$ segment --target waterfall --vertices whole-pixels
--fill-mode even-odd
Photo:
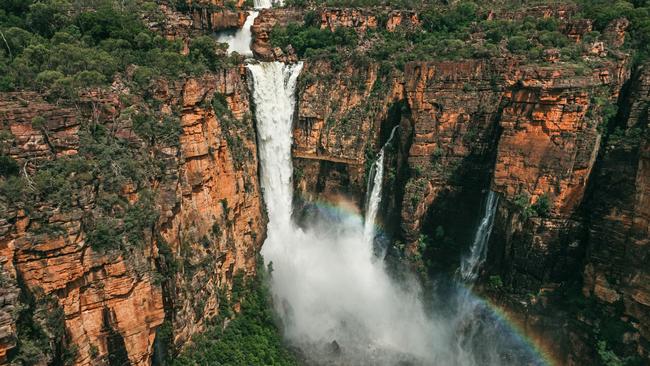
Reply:
[[[293,119],[296,103],[294,95],[302,64],[289,65],[274,62],[247,65],[257,128],[260,165],[260,179],[269,220],[266,239],[262,249],[265,260],[274,265],[270,278],[275,310],[280,319],[286,341],[298,350],[307,365],[369,365],[390,366],[399,364],[476,366],[535,365],[525,344],[520,344],[515,334],[504,333],[504,328],[485,306],[457,283],[433,298],[429,311],[425,311],[420,284],[407,274],[398,282],[388,275],[384,261],[374,258],[370,231],[376,217],[381,195],[381,185],[386,144],[381,150],[371,175],[366,220],[345,210],[333,209],[332,205],[313,205],[314,213],[299,226],[292,221],[293,173],[291,150]],[[472,252],[462,271],[475,274],[483,259],[496,204],[496,196],[491,192]],[[335,206],[340,207],[350,203],[336,202]]]
[[[252,40],[251,28],[255,19],[260,13],[256,11],[251,11],[247,17],[243,27],[234,32],[230,31],[224,31],[218,35],[217,40],[220,43],[228,43],[228,48],[227,52],[230,53],[236,52],[243,56],[252,57],[253,55],[250,47]]]
[[[285,1],[281,0],[254,0],[254,8],[257,9],[264,9],[273,7],[275,5],[283,6]]]
[[[375,223],[379,208],[382,196],[382,189],[384,166],[385,149],[390,145],[395,133],[399,126],[395,126],[392,130],[389,138],[380,151],[377,159],[373,164],[369,173],[367,186],[365,207],[364,236],[365,240],[372,243],[375,234],[374,229]]]
[[[274,235],[277,231],[291,225],[291,218],[293,193],[292,178],[293,171],[291,157],[292,133],[292,124],[295,105],[294,97],[296,82],[302,68],[302,63],[288,65],[278,62],[249,64],[248,68],[252,75],[252,88],[256,114],[259,151],[261,184],[269,216],[269,236]]]
[[[360,216],[327,207],[317,207],[318,214],[299,228],[292,220],[292,165],[291,152],[296,80],[301,70],[302,64],[290,65],[274,62],[248,65],[257,128],[261,184],[269,218],[267,237],[262,249],[265,260],[273,263],[271,286],[276,310],[281,319],[287,341],[302,349],[306,357],[313,358],[311,364],[319,364],[333,357],[327,349],[334,340],[344,352],[333,364],[380,365],[393,365],[401,361],[420,360],[431,362],[434,354],[443,355],[446,351],[434,343],[436,329],[424,310],[416,281],[398,284],[387,275],[383,262],[373,260],[372,244],[364,239],[364,222]],[[373,191],[381,190],[381,184],[377,184]],[[378,197],[370,202],[379,202]],[[382,173],[378,170],[375,178]]]
[[[494,218],[498,204],[498,197],[495,192],[489,191],[487,196],[483,215],[479,225],[476,231],[469,255],[465,256],[461,261],[460,274],[461,281],[472,284],[477,278],[480,267],[485,261],[487,253],[487,245],[493,228]]]

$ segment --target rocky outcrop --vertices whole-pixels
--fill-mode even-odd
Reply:
[[[617,73],[618,65],[613,64],[608,67],[596,69],[588,75],[575,75],[572,70],[556,70],[550,69],[522,70],[518,87],[506,93],[499,123],[503,131],[499,140],[492,188],[514,203],[519,207],[502,207],[497,226],[505,231],[497,235],[503,244],[505,256],[496,262],[508,268],[502,260],[511,262],[513,267],[507,278],[518,282],[516,287],[537,289],[540,284],[547,281],[560,281],[572,271],[560,258],[577,258],[576,237],[581,228],[580,220],[574,218],[577,208],[582,204],[589,179],[599,151],[604,112],[605,106],[614,104],[627,75]],[[538,200],[544,200],[543,212],[531,212],[529,207],[542,204]],[[524,218],[530,215],[543,217],[528,221]],[[514,222],[523,221],[526,225],[520,226]],[[536,257],[532,264],[527,258]]]
[[[337,8],[323,9],[320,13],[320,25],[322,29],[329,29],[334,32],[338,27],[353,28],[358,32],[365,32],[369,29],[374,29],[378,27],[384,27],[390,32],[394,31],[399,27],[415,27],[420,25],[418,14],[414,11],[404,11],[394,10],[387,12],[383,12],[371,11],[363,9]]]
[[[400,121],[386,122],[391,106],[403,99],[403,86],[389,75],[378,75],[378,66],[372,63],[362,64],[346,63],[341,71],[333,71],[332,64],[326,61],[305,64],[299,82],[298,119],[295,125],[293,155],[297,173],[296,185],[300,193],[307,197],[316,198],[320,195],[343,195],[356,202],[360,202],[365,188],[365,165],[372,162],[372,153],[377,150],[381,133],[389,132],[393,125]]]
[[[378,27],[378,20],[376,15],[366,10],[358,9],[347,9],[326,9],[322,11],[320,15],[321,19],[321,28],[328,28],[332,31],[334,31],[339,27],[353,28],[360,32],[364,32],[368,29],[372,29]]]
[[[167,295],[173,315],[175,343],[180,346],[192,335],[204,330],[206,322],[218,314],[221,297],[232,287],[234,278],[239,275],[249,276],[254,274],[257,255],[264,237],[266,225],[257,177],[257,164],[255,138],[243,68],[231,70],[198,80],[192,79],[181,85],[160,86],[155,96],[171,108],[178,103],[182,106],[181,117],[180,155],[182,159],[177,171],[169,170],[169,174],[180,174],[180,185],[166,187],[161,195],[171,199],[164,203],[161,235],[183,262],[183,271],[175,276],[172,290]],[[231,114],[219,115],[213,108],[211,103],[216,97]]]
[[[516,71],[517,61],[510,59],[502,60],[416,63],[408,64],[405,73],[405,89],[412,120],[413,136],[408,156],[409,173],[407,177],[401,212],[401,234],[407,242],[416,242],[421,232],[432,235],[436,227],[429,227],[428,221],[438,215],[435,211],[449,218],[453,217],[453,212],[460,212],[462,197],[470,199],[469,204],[477,204],[491,168],[494,152],[493,148],[497,134],[496,125],[504,87],[513,83],[511,75]],[[456,208],[441,203],[448,198]],[[446,225],[442,221],[434,220],[439,225]]]
[[[180,118],[182,131],[178,140],[145,141],[134,132],[130,109],[150,108],[138,97],[119,98],[112,92],[81,96],[81,109],[58,107],[43,100],[36,94],[0,94],[0,110],[4,143],[8,143],[8,155],[16,160],[27,183],[47,162],[80,155],[80,140],[89,124],[103,125],[118,140],[135,150],[134,157],[155,156],[163,174],[143,186],[126,183],[116,199],[125,200],[135,207],[153,191],[153,210],[160,213],[154,225],[142,230],[142,245],[99,249],[88,244],[92,229],[87,220],[107,201],[101,192],[101,177],[86,176],[88,183],[72,190],[65,204],[44,201],[25,204],[8,201],[6,195],[0,203],[3,214],[0,220],[0,246],[2,269],[0,320],[0,356],[5,357],[13,351],[25,320],[22,309],[32,309],[28,320],[40,325],[49,336],[50,349],[42,349],[44,363],[61,358],[60,349],[70,349],[76,365],[107,364],[109,356],[134,365],[150,365],[159,326],[166,320],[172,327],[176,347],[180,347],[194,334],[203,330],[206,322],[219,314],[219,304],[226,301],[235,280],[254,274],[257,253],[264,237],[265,221],[257,178],[257,164],[253,130],[243,69],[237,68],[200,78],[170,83],[161,80],[154,91],[157,111],[149,111],[164,118]],[[38,314],[52,312],[62,310],[61,324],[45,322]],[[224,108],[213,108],[215,97]]]
[[[78,350],[77,364],[95,364],[91,352],[100,357],[108,353],[104,326],[109,318],[109,327],[119,333],[130,363],[140,365],[146,365],[152,350],[156,327],[163,322],[163,309],[160,288],[152,284],[152,279],[148,264],[151,251],[135,251],[127,257],[122,253],[114,252],[103,254],[97,253],[84,243],[83,220],[85,210],[93,209],[95,194],[90,186],[74,195],[75,202],[69,210],[64,211],[39,201],[31,212],[4,203],[3,227],[0,239],[4,266],[4,283],[38,298],[53,296],[57,299],[56,305],[63,310],[67,341]],[[35,94],[5,94],[0,97],[2,101],[3,130],[10,133],[8,137],[11,142],[10,154],[24,169],[23,173],[28,175],[38,170],[40,162],[78,154],[80,117],[73,109],[56,107],[42,100]],[[43,225],[57,226],[57,232],[43,232]],[[104,106],[110,111],[117,100],[112,100]],[[50,360],[56,355],[43,351]],[[13,330],[17,327],[15,323],[10,325]],[[16,321],[17,311],[12,320]],[[27,306],[14,303],[18,307]],[[6,355],[6,348],[1,352]]]
[[[304,11],[299,9],[287,8],[281,8],[279,9],[267,9],[261,10],[252,27],[251,32],[253,36],[253,41],[251,49],[256,58],[264,61],[283,60],[283,54],[282,50],[272,48],[270,37],[271,32],[276,25],[286,25],[291,23],[304,24]],[[288,61],[295,61],[295,57],[293,59]]]

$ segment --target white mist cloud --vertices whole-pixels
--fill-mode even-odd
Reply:
[[[268,236],[262,251],[267,262],[273,262],[272,287],[277,311],[283,321],[285,336],[289,343],[300,348],[310,364],[327,365],[499,365],[540,364],[526,362],[525,351],[515,347],[508,337],[502,336],[509,331],[486,312],[469,293],[454,285],[447,291],[441,291],[440,308],[424,309],[421,290],[415,281],[396,282],[388,275],[383,261],[373,256],[372,243],[364,233],[364,224],[358,216],[319,212],[300,229],[291,220],[293,195],[291,150],[295,84],[303,64],[288,65],[276,62],[247,65],[252,76],[251,87],[256,112],[260,165],[260,177],[269,216]]]

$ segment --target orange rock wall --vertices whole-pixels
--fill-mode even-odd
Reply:
[[[157,328],[166,320],[172,324],[176,346],[180,347],[194,334],[204,329],[205,321],[218,314],[218,305],[229,292],[234,277],[238,272],[248,276],[254,274],[257,253],[264,237],[265,219],[257,177],[257,159],[244,70],[236,68],[199,79],[159,84],[154,94],[162,113],[176,114],[180,117],[182,129],[179,145],[154,145],[148,153],[157,155],[165,167],[164,177],[147,187],[156,193],[155,205],[161,214],[153,232],[145,233],[145,245],[125,252],[114,249],[96,253],[86,242],[82,221],[95,206],[95,192],[91,186],[74,193],[75,202],[70,210],[64,211],[45,205],[35,207],[40,219],[64,228],[62,234],[34,234],[33,214],[6,203],[0,203],[3,213],[0,219],[0,247],[3,282],[1,291],[4,301],[0,307],[0,360],[6,361],[7,352],[16,345],[16,309],[23,306],[18,295],[28,293],[37,300],[51,298],[55,300],[48,310],[63,309],[67,347],[76,347],[75,365],[95,365],[104,363],[110,351],[109,337],[117,337],[124,346],[129,362],[134,365],[150,365]],[[86,97],[80,109],[54,106],[32,93],[0,93],[0,126],[10,141],[9,154],[31,175],[43,161],[76,154],[79,146],[78,130],[92,118],[85,105],[94,105],[100,113],[96,118],[119,136],[142,146],[130,127],[117,117],[126,106],[114,95]],[[225,136],[225,116],[216,116],[209,104],[215,92],[223,95],[240,131],[230,131],[241,136],[250,158],[241,162],[233,160],[233,151]],[[166,241],[179,268],[173,278],[160,280],[160,241],[159,237]],[[125,187],[124,194],[131,203],[138,200],[139,192],[132,187]],[[45,117],[44,128],[33,127],[32,119],[37,116]]]

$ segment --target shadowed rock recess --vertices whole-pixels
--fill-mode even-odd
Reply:
[[[261,0],[104,0],[88,2],[67,0],[13,0],[0,3],[0,365],[605,365],[648,365],[650,357],[650,2],[628,0],[507,1]]]

